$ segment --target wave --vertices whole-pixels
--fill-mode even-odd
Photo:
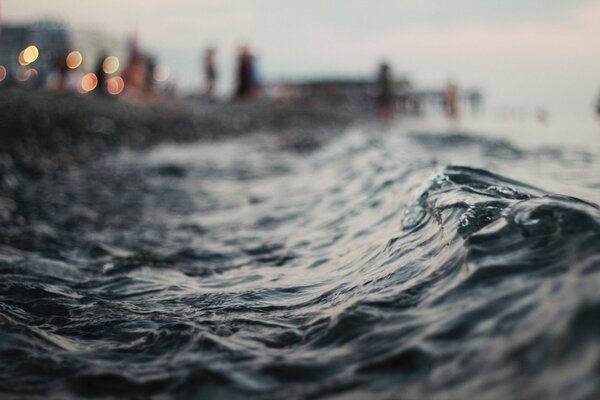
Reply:
[[[312,155],[277,154],[272,143],[231,142],[218,145],[139,156],[71,172],[58,181],[49,178],[22,194],[12,219],[5,224],[0,251],[0,391],[8,397],[61,397],[344,398],[592,398],[598,394],[600,285],[600,209],[595,203],[554,193],[483,168],[443,162],[441,155],[453,146],[466,153],[470,165],[511,162],[516,172],[532,165],[538,157],[509,143],[457,134],[435,136],[421,133],[402,137],[349,136]]]

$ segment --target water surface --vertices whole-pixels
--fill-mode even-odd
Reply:
[[[387,128],[354,128],[312,153],[292,153],[273,135],[266,133],[219,143],[160,147],[149,153],[124,153],[56,178],[50,176],[28,188],[18,201],[17,217],[4,224],[0,251],[0,389],[4,397],[88,397],[165,398],[519,398],[593,399],[600,394],[600,177],[597,143],[557,146],[523,145],[485,133],[401,127]]]

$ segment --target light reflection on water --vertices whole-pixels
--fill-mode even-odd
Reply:
[[[520,147],[504,140],[460,133],[411,131],[407,123],[385,130],[355,128],[309,155],[284,151],[273,135],[265,134],[220,143],[162,147],[146,154],[125,153],[101,166],[73,173],[58,187],[78,204],[60,215],[40,213],[31,226],[43,226],[61,240],[35,233],[36,246],[24,246],[32,231],[15,229],[0,258],[0,320],[2,324],[0,376],[2,391],[92,396],[113,395],[130,396],[314,398],[332,396],[387,398],[403,394],[410,398],[501,398],[518,392],[528,399],[552,394],[568,398],[572,386],[581,387],[582,397],[599,393],[595,366],[600,361],[596,317],[600,304],[597,261],[600,253],[600,210],[592,202],[599,200],[598,154],[589,148]],[[559,195],[579,196],[587,202]]]

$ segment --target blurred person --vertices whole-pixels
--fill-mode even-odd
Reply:
[[[155,89],[156,83],[155,74],[157,66],[156,60],[150,56],[145,57],[146,63],[146,74],[145,87],[146,95],[152,98],[155,97],[156,91],[156,87]]]
[[[255,80],[254,59],[247,45],[245,45],[240,48],[238,59],[237,76],[237,85],[235,98],[239,100],[244,100],[251,99],[256,94],[255,87]]]
[[[206,87],[204,93],[207,97],[211,97],[214,95],[215,87],[216,87],[217,73],[215,64],[215,60],[216,52],[215,48],[209,48],[205,51],[204,58],[204,68]]]
[[[148,74],[148,67],[147,60],[142,55],[136,55],[131,59],[130,59],[123,71],[122,77],[125,83],[125,87],[123,93],[123,97],[130,100],[144,100],[148,98],[148,90],[147,86]]]
[[[68,49],[62,49],[54,58],[50,66],[50,70],[44,78],[46,87],[51,91],[60,92],[76,92],[80,90],[80,83],[81,79],[84,75],[80,66],[69,67],[68,65],[67,58],[70,53]]]
[[[595,111],[596,115],[600,120],[600,93],[599,93],[595,107]]]
[[[384,122],[388,122],[392,117],[394,109],[395,96],[394,85],[391,68],[388,63],[384,62],[380,64],[377,79],[376,109],[379,119]]]
[[[65,92],[68,88],[68,78],[69,70],[66,59],[67,57],[67,52],[61,52],[54,60],[52,69],[53,69],[52,73],[53,77],[48,79],[51,83],[51,88],[59,92]]]
[[[107,57],[105,53],[101,53],[100,57],[99,57],[96,65],[95,74],[98,80],[97,87],[95,91],[98,95],[108,96],[107,79],[107,75],[104,69],[104,62]]]
[[[156,67],[155,61],[152,57],[145,54],[140,50],[139,39],[137,31],[129,37],[128,44],[128,62],[123,71],[122,75],[125,85],[122,95],[124,99],[131,100],[152,100],[156,99],[154,74]]]
[[[458,104],[459,96],[458,89],[457,85],[453,82],[449,81],[446,86],[443,96],[443,103],[445,112],[448,117],[453,119],[458,117]]]

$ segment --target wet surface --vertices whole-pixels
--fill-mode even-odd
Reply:
[[[592,399],[600,394],[600,208],[600,166],[596,150],[575,148],[521,148],[509,142],[470,134],[433,132],[409,133],[399,129],[385,133],[354,129],[311,153],[297,153],[266,134],[218,143],[162,147],[146,153],[129,152],[33,179],[4,173],[4,184],[15,195],[2,198],[0,261],[0,389],[5,396],[95,397],[99,396],[201,398],[528,398]]]

